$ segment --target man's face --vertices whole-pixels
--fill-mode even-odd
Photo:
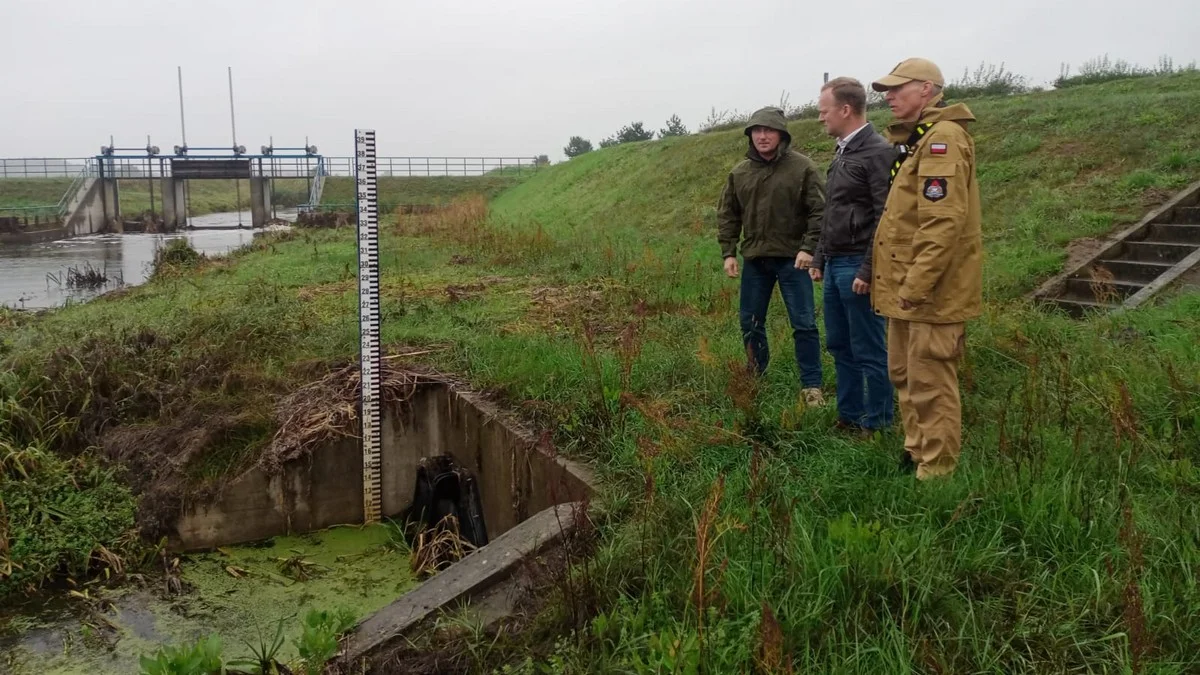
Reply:
[[[781,141],[782,135],[780,131],[766,127],[760,126],[756,126],[751,129],[751,138],[755,148],[762,157],[769,157],[773,156]]]
[[[839,138],[848,131],[846,127],[851,108],[847,105],[838,105],[831,89],[826,89],[819,94],[818,106],[819,119],[824,126],[825,132],[832,137]]]
[[[885,94],[885,98],[896,119],[904,121],[918,120],[932,89],[932,83],[914,80],[899,86],[888,89]]]

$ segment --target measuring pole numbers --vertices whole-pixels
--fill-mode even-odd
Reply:
[[[376,146],[374,130],[355,130],[356,156],[355,164],[357,217],[361,381],[361,407],[360,411],[363,463],[364,523],[378,522],[381,517],[381,379],[380,312],[379,287],[380,289]]]

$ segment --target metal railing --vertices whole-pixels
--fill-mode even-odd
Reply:
[[[309,190],[308,201],[304,204],[299,205],[298,210],[301,212],[307,212],[315,210],[320,204],[326,175],[324,158],[320,158],[317,164]]]
[[[88,159],[60,200],[58,207],[58,216],[65,219],[69,214],[68,212],[78,193],[88,185],[88,181],[96,175],[94,162],[90,159]]]
[[[73,180],[56,203],[19,207],[0,207],[0,215],[19,218],[25,221],[32,217],[36,222],[43,219],[65,218],[79,192],[88,185],[88,180],[95,176],[95,163],[90,157],[77,160],[54,160],[59,163],[52,165],[33,165],[28,167],[35,171],[56,171],[74,169],[74,174],[53,173],[42,175],[41,178],[57,178],[73,176]]]
[[[92,158],[0,158],[0,178],[62,178],[75,176]]]
[[[537,170],[541,165],[536,157],[379,157],[377,161],[377,175],[384,177],[476,176],[506,174],[521,174]],[[314,178],[317,164],[323,163],[324,176],[339,177],[354,176],[354,157],[289,156],[285,157],[256,155],[246,157],[251,163],[253,175],[276,178]],[[96,158],[0,158],[0,178],[29,178],[74,177],[89,163],[94,164]],[[159,155],[151,157],[104,157],[104,176],[120,178],[161,178],[170,176],[171,155]],[[190,160],[203,156],[189,155]],[[231,159],[227,155],[219,158]]]

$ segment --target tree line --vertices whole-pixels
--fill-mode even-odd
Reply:
[[[655,138],[655,132],[650,129],[645,129],[643,121],[636,121],[622,127],[612,135],[601,140],[598,145],[603,148],[624,143],[651,140]],[[569,159],[592,151],[594,147],[590,141],[580,136],[572,136],[562,151]],[[666,122],[666,126],[658,130],[657,135],[659,139],[675,136],[684,136],[690,133],[678,115],[672,115]]]

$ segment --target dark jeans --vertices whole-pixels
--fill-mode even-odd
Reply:
[[[838,256],[827,259],[824,274],[824,318],[827,346],[834,359],[837,378],[837,407],[841,420],[872,429],[879,429],[890,425],[894,419],[893,387],[889,379],[885,318],[874,313],[869,295],[856,295],[852,289],[853,279],[863,260],[862,256]]]
[[[794,268],[794,257],[763,257],[744,260],[741,278],[740,303],[740,320],[744,343],[751,354],[758,373],[762,374],[768,366],[769,354],[765,324],[770,298],[777,281],[793,331],[794,349],[803,388],[820,387],[822,380],[819,334],[815,322],[813,285],[808,271]]]

